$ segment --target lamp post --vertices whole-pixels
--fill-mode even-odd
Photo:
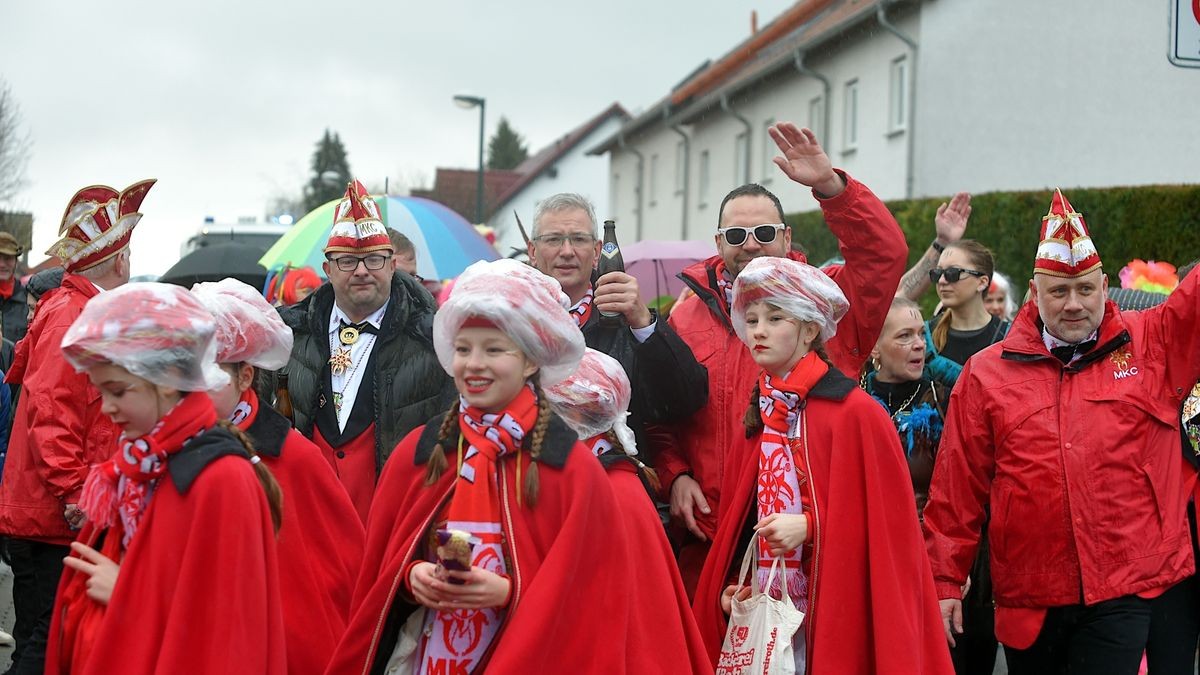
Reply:
[[[484,223],[484,153],[485,129],[484,125],[485,119],[485,98],[466,95],[455,95],[454,102],[463,109],[470,109],[477,106],[480,110],[479,123],[478,171],[477,180],[476,209],[476,223],[480,224]]]

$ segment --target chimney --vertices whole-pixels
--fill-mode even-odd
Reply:
[[[751,25],[751,35],[757,34],[758,30],[758,19],[756,10],[752,10],[750,19]]]

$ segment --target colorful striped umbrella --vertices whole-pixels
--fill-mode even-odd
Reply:
[[[432,281],[457,277],[468,265],[480,260],[495,260],[500,257],[493,247],[463,218],[442,204],[424,198],[410,197],[381,196],[374,198],[380,209],[385,225],[406,235],[414,244],[417,258],[417,274]],[[339,199],[320,206],[296,222],[260,259],[260,263],[269,270],[277,270],[287,265],[294,267],[308,266],[323,274],[321,264],[325,260],[323,250],[333,224],[333,214]]]

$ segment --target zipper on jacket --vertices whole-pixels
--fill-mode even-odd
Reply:
[[[394,601],[397,590],[405,570],[409,566],[405,563],[394,577],[385,603],[373,632],[362,671],[362,675],[368,675],[372,665],[382,629]],[[441,510],[453,490],[454,484],[453,479],[446,491],[418,530],[417,536],[407,550],[404,560],[410,560],[415,554],[415,550],[427,531],[432,521]]]
[[[820,541],[821,521],[810,458],[807,430],[807,411],[801,409],[801,433],[803,441],[804,455],[807,473],[807,482],[812,503],[813,517],[813,535],[811,539],[813,548],[812,565],[812,573],[809,583],[809,599],[808,612],[805,618],[806,656],[806,671],[812,661],[813,639],[812,629],[815,618],[817,599],[817,589],[820,555]]]

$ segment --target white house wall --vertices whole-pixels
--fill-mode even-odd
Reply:
[[[958,190],[983,191],[1197,182],[1200,178],[1200,132],[1200,69],[1182,69],[1168,63],[1168,1],[1076,0],[1067,3],[1038,0],[939,0],[923,3],[917,164],[919,194],[944,195]]]
[[[533,214],[537,202],[546,197],[561,192],[577,192],[588,198],[595,204],[598,218],[603,219],[609,202],[608,160],[604,157],[586,155],[587,151],[617,131],[621,125],[621,118],[614,116],[602,123],[587,137],[578,143],[547,170],[542,173],[492,215],[487,223],[496,230],[496,249],[504,256],[510,256],[513,248],[526,249],[513,216],[515,208],[528,231],[532,228]]]

